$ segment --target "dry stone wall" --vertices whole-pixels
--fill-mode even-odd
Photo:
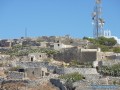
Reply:
[[[12,80],[20,80],[24,79],[25,75],[23,72],[11,71],[9,71],[7,75],[7,79]]]
[[[87,51],[88,50],[83,51],[80,49],[76,47],[72,48],[66,49],[64,49],[59,53],[55,54],[53,57],[55,60],[69,62],[73,60],[76,60],[81,63],[86,62],[92,62],[96,60],[97,58],[97,50],[95,51],[92,50],[90,51],[91,50]]]

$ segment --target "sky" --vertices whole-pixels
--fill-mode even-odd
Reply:
[[[71,37],[80,38],[85,37],[83,36],[91,37],[93,36],[93,32],[92,19],[91,15],[93,11],[93,9],[95,5],[95,0],[0,0],[0,39],[13,38],[17,38],[24,37],[25,35],[25,30],[26,28],[28,38],[29,37],[48,36],[59,36],[70,35]],[[120,38],[120,31],[119,33],[120,27],[120,0],[103,0],[102,3],[102,16],[104,19],[105,20],[105,24],[104,29],[107,30],[111,30],[112,34],[112,35],[116,36]]]

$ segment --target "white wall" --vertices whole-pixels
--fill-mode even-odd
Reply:
[[[62,43],[54,43],[54,48],[55,50],[59,50],[63,48],[72,48],[74,46],[70,45],[66,45]]]

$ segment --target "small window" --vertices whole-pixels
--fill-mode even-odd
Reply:
[[[44,71],[42,71],[42,76],[44,76]]]
[[[45,76],[49,76],[49,73],[45,73]]]
[[[33,61],[33,57],[31,57],[31,61]]]
[[[42,57],[40,54],[39,57]]]
[[[25,70],[23,69],[18,69],[18,72],[25,72]]]
[[[104,58],[102,55],[102,60]]]
[[[32,73],[34,76],[34,71]]]

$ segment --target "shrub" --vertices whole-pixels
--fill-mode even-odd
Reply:
[[[70,82],[74,82],[84,79],[83,75],[82,75],[77,72],[73,73],[72,73],[59,76],[60,79],[65,79],[65,80]]]
[[[113,47],[113,52],[118,53],[120,53],[120,47],[115,47],[114,49]]]
[[[3,63],[0,63],[0,67],[3,67]]]
[[[117,65],[109,66],[103,66],[99,68],[99,73],[104,74],[102,75],[115,76],[120,76],[120,64],[115,64]]]

